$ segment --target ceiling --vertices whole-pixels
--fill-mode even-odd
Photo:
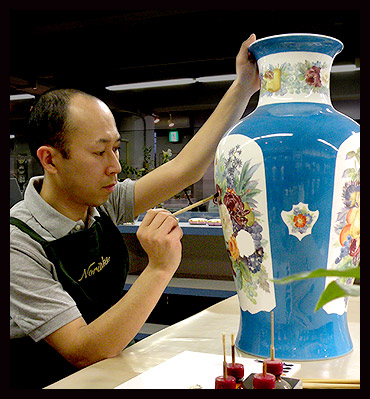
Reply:
[[[104,88],[109,85],[134,82],[235,73],[235,57],[242,42],[253,32],[260,38],[271,35],[286,33],[316,33],[332,36],[344,42],[344,50],[335,58],[335,64],[360,62],[360,12],[348,10],[313,10],[309,11],[263,10],[196,10],[146,9],[148,10],[66,11],[14,10],[10,12],[10,94],[31,93],[38,95],[49,88],[58,87],[75,87],[100,97],[114,109],[124,109],[147,114],[172,110],[213,109],[231,83],[199,84],[174,88],[144,90],[116,93],[109,92]],[[21,104],[11,106],[11,118],[20,118],[24,111]],[[359,72],[354,79],[359,82]]]

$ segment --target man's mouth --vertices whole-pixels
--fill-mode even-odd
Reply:
[[[103,187],[104,189],[110,192],[113,192],[114,188],[116,184],[116,183],[116,182],[109,185]]]

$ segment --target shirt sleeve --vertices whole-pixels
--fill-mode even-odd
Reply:
[[[40,244],[15,227],[11,225],[10,236],[10,334],[12,338],[28,335],[35,341],[39,341],[65,325],[81,316],[74,300],[64,289],[56,277],[54,266],[47,258]]]
[[[122,182],[118,182],[108,201],[104,204],[102,206],[106,211],[112,220],[116,225],[121,224],[127,222],[134,222],[134,193],[135,181],[130,179],[126,179]]]

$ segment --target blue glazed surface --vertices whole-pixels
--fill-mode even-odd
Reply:
[[[329,242],[335,164],[338,148],[349,136],[360,131],[358,124],[335,110],[330,105],[315,103],[278,103],[259,107],[226,134],[229,135],[240,134],[253,138],[262,150],[265,163],[266,183],[270,237],[274,277],[279,278],[303,271],[326,267]],[[284,359],[297,360],[310,360],[337,357],[345,354],[353,349],[347,326],[346,315],[328,314],[322,309],[315,313],[314,309],[317,301],[324,288],[325,283],[324,279],[314,279],[283,285],[275,285],[276,305],[274,311],[276,356]],[[236,343],[239,349],[254,355],[266,357],[270,356],[270,313],[262,311],[254,314],[241,310],[241,321]],[[288,211],[299,202],[308,203],[311,210],[319,210],[320,215],[310,234],[301,241],[289,234],[288,230],[281,217],[281,211]]]
[[[288,34],[284,35],[272,36],[257,40],[249,48],[249,50],[257,60],[267,55],[284,52],[299,51],[316,52],[326,54],[333,57],[343,49],[343,43],[334,38],[322,35],[308,34]]]

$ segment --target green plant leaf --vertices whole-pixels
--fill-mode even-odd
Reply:
[[[311,272],[303,272],[291,275],[283,278],[277,279],[271,279],[274,283],[279,284],[285,284],[301,280],[313,278],[324,277],[345,277],[360,278],[360,268],[358,265],[357,267],[344,270],[338,270],[318,269]]]
[[[315,312],[329,302],[333,300],[341,297],[354,296],[360,296],[360,286],[356,285],[350,285],[342,284],[336,281],[332,281],[332,282],[328,284],[324,291],[322,293],[316,305]]]

